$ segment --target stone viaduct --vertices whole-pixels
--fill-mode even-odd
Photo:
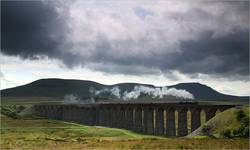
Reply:
[[[215,116],[217,110],[222,111],[235,106],[231,105],[200,105],[196,103],[129,103],[103,103],[101,104],[93,104],[71,105],[35,105],[34,107],[37,114],[41,116],[54,119],[74,122],[88,125],[103,126],[115,128],[123,128],[144,134],[156,135],[165,136],[184,136],[188,134],[188,121],[187,112],[190,111],[191,115],[191,132],[201,126],[201,114],[202,109],[205,113],[205,120],[207,121]],[[179,113],[174,113],[177,111]]]

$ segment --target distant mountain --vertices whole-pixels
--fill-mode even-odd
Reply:
[[[123,83],[112,85],[104,85],[96,82],[83,80],[76,80],[56,79],[50,78],[52,79],[43,79],[32,82],[28,84],[12,88],[1,90],[1,96],[4,97],[56,97],[63,98],[65,95],[70,94],[76,95],[83,99],[89,98],[93,96],[93,93],[91,93],[91,89],[97,90],[101,90],[107,88],[119,87],[121,92],[128,91],[128,92],[133,90],[135,86],[140,85],[148,87],[154,87],[156,86],[146,84],[132,83]],[[227,95],[220,93],[208,86],[198,83],[181,83],[167,87],[170,88],[182,89],[187,91],[194,95],[195,99],[200,100],[222,100],[235,101],[233,100],[248,101],[248,97],[241,97],[237,96]]]
[[[206,85],[205,85],[198,83],[179,83],[181,84],[171,85],[173,86],[168,86],[168,88],[184,89],[189,92],[193,94],[196,99],[203,100],[244,100],[248,101],[249,97],[247,96],[236,96],[223,94],[217,91]]]
[[[92,81],[79,80],[75,80],[57,79],[52,78],[50,79],[42,79],[32,82],[28,84],[12,88],[2,90],[1,93],[2,97],[64,97],[64,95],[71,94],[75,94],[81,96],[89,97],[91,96],[89,91],[90,87],[92,87],[96,89],[101,89],[105,87],[107,85],[103,85]]]

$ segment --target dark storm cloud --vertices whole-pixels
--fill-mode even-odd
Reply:
[[[179,70],[180,70],[184,73],[196,73],[196,72],[208,74],[234,74],[249,75],[249,30],[239,31],[228,35],[224,37],[218,37],[216,38],[212,37],[213,32],[205,32],[199,36],[198,40],[182,41],[181,44],[182,52],[175,56],[171,60],[175,63],[170,66]]]
[[[221,37],[213,37],[213,32],[211,31],[202,32],[196,40],[186,40],[180,42],[180,47],[179,51],[171,53],[167,53],[155,54],[148,58],[142,57],[133,58],[135,57],[120,58],[104,56],[106,54],[95,56],[95,62],[102,63],[95,66],[91,66],[91,68],[102,71],[112,73],[135,74],[150,74],[154,73],[158,74],[160,70],[168,75],[166,76],[171,76],[171,70],[176,70],[186,74],[190,74],[190,77],[197,73],[201,73],[213,75],[224,75],[228,76],[235,75],[240,75],[247,76],[249,73],[249,33],[248,29],[243,31],[237,31],[234,33]]]
[[[89,5],[81,0],[76,3],[66,4],[67,10],[58,9],[51,1],[9,1],[7,2],[1,2],[1,35],[1,48],[3,53],[9,55],[18,55],[24,58],[34,59],[39,58],[37,55],[46,55],[50,58],[56,58],[62,61],[67,67],[71,68],[80,65],[92,69],[113,74],[117,73],[134,75],[149,74],[165,74],[169,77],[175,77],[170,73],[173,71],[178,71],[187,75],[194,76],[199,73],[214,75],[229,76],[234,75],[247,76],[249,72],[249,4],[245,2],[211,2],[183,3],[161,2],[156,5],[144,7],[136,3],[132,6],[122,5],[122,9],[117,9],[108,5],[98,3]]]
[[[42,54],[52,56],[55,54],[55,51],[62,40],[62,32],[63,24],[55,10],[53,6],[48,4],[41,1],[1,1],[1,49],[3,53],[10,55],[19,55],[23,57],[31,57]]]

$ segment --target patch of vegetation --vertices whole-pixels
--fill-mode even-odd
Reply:
[[[56,141],[66,142],[65,138],[55,137],[46,137],[45,140],[49,140]]]
[[[211,128],[211,126],[204,124],[202,127],[202,133],[205,135],[209,135]]]
[[[232,126],[222,131],[222,135],[227,138],[238,137],[245,137],[245,138],[249,137],[249,113],[248,115],[249,109],[248,112],[246,108],[242,108],[238,110],[235,110],[236,119],[238,123],[238,125],[236,125],[232,127]]]
[[[200,128],[193,132],[189,137],[202,136],[206,136],[214,138],[249,138],[249,113],[250,107],[248,106],[239,106],[241,107],[237,107],[229,109],[223,112],[219,113],[213,118],[207,122]]]
[[[30,105],[42,103],[51,104],[61,104],[63,102],[63,98],[44,97],[1,97],[1,101],[2,105]]]
[[[237,119],[240,123],[239,127],[232,130],[232,131],[231,135],[237,137],[249,137],[249,115],[245,114],[247,113],[241,109],[236,112],[237,118]]]
[[[231,138],[233,136],[230,129],[226,129],[222,131],[222,135],[227,138]]]
[[[1,114],[3,114],[12,118],[15,119],[21,118],[18,114],[18,110],[23,109],[15,106],[17,105],[15,105],[13,106],[5,107],[1,107]]]
[[[176,149],[187,149],[190,148],[184,145],[178,144],[176,147]]]
[[[245,112],[241,109],[236,112],[237,117],[236,117],[238,121],[241,121],[244,117],[245,119],[246,115]]]

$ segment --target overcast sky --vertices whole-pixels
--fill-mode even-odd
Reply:
[[[159,86],[169,85],[184,82],[198,82],[206,84],[223,93],[239,95],[250,95],[249,66],[249,1],[207,0],[180,0],[176,1],[168,0],[139,0],[135,1],[111,0],[71,0],[60,0],[44,1],[11,1],[1,2],[1,70],[0,74],[1,80],[1,89],[22,85],[41,78],[64,78],[90,80],[106,84],[111,84],[125,82],[136,82],[152,84]]]

